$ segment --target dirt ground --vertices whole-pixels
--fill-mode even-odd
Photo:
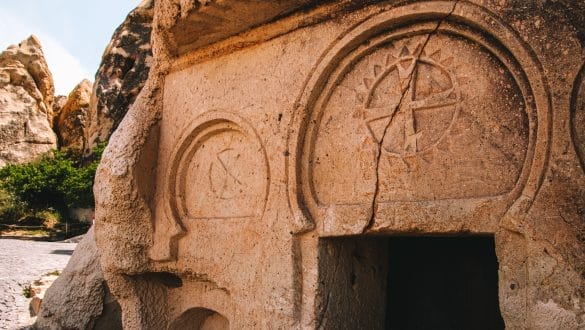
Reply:
[[[0,238],[0,329],[18,329],[29,324],[31,320],[28,311],[29,300],[23,294],[24,287],[48,273],[58,270],[62,270],[66,265],[77,244],[73,243],[35,241],[9,238]]]

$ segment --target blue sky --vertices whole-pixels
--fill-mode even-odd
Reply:
[[[12,44],[16,44],[34,33],[40,41],[54,79],[57,94],[67,95],[78,82],[85,78],[93,80],[103,53],[115,29],[124,19],[129,12],[140,3],[140,0],[0,0],[0,47],[2,51]]]

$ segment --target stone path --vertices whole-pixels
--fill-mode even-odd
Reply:
[[[17,329],[30,321],[25,311],[28,311],[28,299],[23,296],[23,287],[49,272],[56,270],[62,270],[66,265],[77,243],[40,242],[10,239],[0,239],[0,329]]]

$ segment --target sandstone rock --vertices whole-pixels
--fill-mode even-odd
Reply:
[[[78,154],[82,153],[86,144],[85,138],[85,134],[88,122],[87,121],[89,106],[92,90],[92,86],[91,82],[87,80],[82,80],[73,90],[69,95],[66,102],[61,109],[57,120],[56,131],[59,141],[60,148],[66,148]]]
[[[120,312],[116,302],[111,299],[107,285],[103,278],[98,259],[98,252],[94,238],[93,229],[90,229],[83,239],[78,245],[68,264],[61,274],[53,284],[45,293],[39,314],[33,328],[40,329],[121,329]]]
[[[116,129],[143,86],[149,72],[152,53],[150,44],[151,26],[153,15],[153,0],[146,0],[130,13],[125,20],[116,30],[102,57],[102,61],[96,74],[93,93],[91,102],[89,119],[90,123],[86,135],[88,143],[86,147],[88,153],[98,142],[107,141],[112,133]]]
[[[68,97],[63,95],[58,95],[54,97],[53,108],[53,115],[51,123],[54,131],[57,131],[57,126],[59,118],[60,113],[67,100]]]
[[[58,277],[58,274],[50,273],[43,276],[39,279],[33,282],[30,287],[30,291],[33,295],[29,305],[30,316],[38,316],[43,300],[46,291]]]
[[[51,114],[54,97],[54,85],[52,76],[45,59],[40,42],[36,36],[32,35],[29,38],[21,42],[18,46],[14,45],[8,47],[0,56],[0,63],[4,66],[18,65],[18,63],[22,65],[34,82],[34,86],[39,92],[33,91],[33,87],[26,77],[12,76],[12,82],[23,84],[26,88],[36,100],[41,108],[41,111],[47,114]],[[8,82],[3,81],[3,84]]]
[[[42,303],[42,295],[37,295],[35,294],[32,298],[29,304],[29,311],[31,316],[37,316],[40,310]]]
[[[179,329],[184,327],[328,329],[405,328],[474,328],[496,329],[585,328],[585,181],[584,112],[585,42],[583,32],[585,3],[573,1],[258,1],[203,1],[157,0],[152,41],[153,65],[147,82],[107,146],[96,179],[96,238],[105,279],[121,306],[125,328]]]
[[[107,140],[118,125],[142,88],[149,72],[151,55],[150,38],[153,9],[153,1],[147,0],[142,2],[117,29],[104,53],[96,78],[92,95],[88,81],[84,81],[77,86],[60,108],[55,125],[62,146],[79,150],[84,146],[88,151],[99,142]],[[56,284],[47,293],[43,302],[43,308],[36,324],[37,328],[78,328],[115,329],[120,327],[120,306],[109,292],[101,274],[98,255],[92,235],[88,234],[78,247],[69,264]],[[88,97],[91,93],[91,97],[88,111]],[[68,313],[71,307],[73,314]]]
[[[56,147],[56,137],[51,127],[54,88],[52,77],[46,62],[39,42],[36,37],[32,36],[15,46],[11,46],[0,54],[0,166],[10,163],[21,163],[30,161]]]

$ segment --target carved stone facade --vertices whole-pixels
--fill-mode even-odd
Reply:
[[[466,328],[585,328],[585,103],[583,18],[571,13],[584,7],[535,2],[445,1],[294,1],[262,2],[162,0],[155,2],[152,70],[145,87],[111,139],[98,172],[96,187],[96,234],[104,274],[123,311],[125,328],[382,328],[404,323],[410,312],[398,312],[400,305],[413,306],[427,324]],[[429,294],[417,301],[396,304],[395,290],[412,278],[419,282],[426,271],[431,273]],[[465,296],[444,297],[445,303],[434,302],[433,287],[462,283],[465,288],[446,288]],[[449,320],[439,320],[449,306],[461,306]],[[452,281],[431,282],[445,273]],[[478,297],[492,285],[491,297]],[[433,264],[429,271],[419,267],[420,263]],[[405,269],[420,269],[409,276]]]

